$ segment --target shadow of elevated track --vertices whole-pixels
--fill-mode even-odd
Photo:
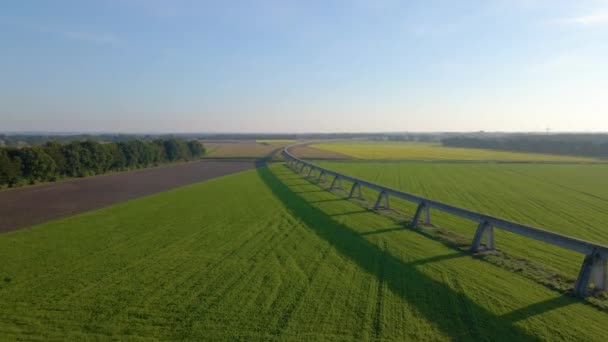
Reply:
[[[474,302],[464,294],[455,291],[447,285],[430,277],[419,270],[416,266],[444,260],[463,257],[467,254],[458,252],[444,256],[438,256],[410,263],[405,262],[381,247],[366,240],[364,236],[348,226],[337,221],[297,193],[293,192],[280,177],[289,175],[290,170],[277,176],[267,167],[261,167],[257,169],[259,176],[285,206],[293,216],[299,219],[315,234],[332,245],[336,251],[353,262],[364,271],[374,276],[381,284],[385,284],[389,289],[413,306],[417,312],[431,322],[454,341],[500,340],[505,341],[534,341],[539,339],[513,324],[527,313],[515,314],[511,316],[498,316]],[[378,322],[372,328],[375,336],[382,337],[382,324]],[[449,303],[449,310],[438,306],[432,303]]]

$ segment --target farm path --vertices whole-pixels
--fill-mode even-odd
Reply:
[[[65,217],[117,203],[218,177],[243,171],[256,167],[256,163],[252,161],[234,161],[226,160],[218,161],[206,160],[204,161],[187,163],[91,177],[75,179],[54,183],[50,183],[27,187],[0,191],[0,233],[15,230],[54,219]]]

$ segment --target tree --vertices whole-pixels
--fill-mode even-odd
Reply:
[[[21,177],[21,163],[19,158],[11,158],[5,149],[0,149],[0,186],[7,185],[12,187],[18,183]]]
[[[105,173],[111,170],[122,170],[126,168],[138,168],[168,162],[198,158],[204,154],[204,148],[197,140],[186,142],[180,139],[170,138],[172,139],[159,139],[152,141],[134,140],[102,143],[92,140],[74,141],[64,145],[57,141],[47,142],[43,146],[16,148],[0,148],[0,185],[6,185],[12,186],[23,180],[31,182],[53,180],[59,175],[69,177],[80,177]]]
[[[58,174],[62,175],[66,175],[68,170],[68,165],[67,160],[64,154],[63,145],[57,141],[52,141],[46,143],[43,147],[45,151],[54,161],[56,165],[56,170]]]
[[[109,158],[109,163],[108,170],[123,170],[127,164],[127,160],[125,156],[122,151],[116,143],[108,143],[102,145],[104,149],[106,154]]]
[[[66,176],[75,177],[82,177],[86,175],[85,169],[82,164],[81,160],[82,148],[78,142],[72,142],[63,146],[62,150],[64,155],[66,159]]]
[[[165,155],[168,161],[176,161],[182,159],[183,159],[182,150],[180,146],[178,141],[175,139],[165,139],[167,140],[163,140],[163,144],[165,152]]]
[[[24,178],[28,179],[30,183],[40,181],[55,180],[56,176],[56,165],[53,159],[47,154],[44,151],[41,147],[32,147],[30,148],[24,148],[17,150],[18,155],[21,161],[21,170]]]
[[[191,155],[194,158],[199,158],[203,155],[205,151],[203,146],[199,141],[195,140],[190,140],[192,141],[188,141],[187,145]]]

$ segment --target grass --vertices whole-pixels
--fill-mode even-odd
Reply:
[[[533,161],[552,162],[599,162],[600,160],[592,158],[555,155],[511,152],[465,148],[445,147],[439,144],[421,143],[397,142],[350,142],[328,143],[313,144],[312,147],[334,152],[364,160],[422,160],[445,161],[451,160],[456,161],[492,161],[529,162]]]
[[[0,236],[0,336],[2,340],[137,339],[188,340],[352,340],[363,341],[444,340],[465,341],[604,340],[608,315],[578,300],[550,290],[530,280],[453,249],[414,230],[405,228],[392,220],[324,191],[295,174],[280,163],[272,166],[225,177]]]
[[[608,244],[608,181],[604,175],[608,172],[608,165],[489,164],[485,163],[472,164],[387,162],[318,162],[323,166],[381,184],[455,205],[598,243]],[[582,255],[498,230],[496,238],[497,248],[543,263],[572,278],[576,277],[582,259]],[[434,223],[471,238],[476,227],[473,223],[434,211]],[[411,213],[414,209],[414,205],[396,200],[393,206]],[[367,191],[369,199],[376,195],[373,191]]]

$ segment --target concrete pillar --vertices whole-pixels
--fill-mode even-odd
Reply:
[[[582,297],[586,297],[588,294],[588,290],[592,272],[594,260],[597,257],[593,254],[585,256],[584,260],[579,273],[577,280],[575,284],[574,291],[575,295]]]
[[[340,176],[336,175],[331,184],[330,189],[331,190],[335,189],[333,188],[342,189],[341,179]]]
[[[494,228],[493,226],[489,226],[486,230],[485,232],[486,244],[486,250],[494,250],[495,248],[494,240],[495,242],[494,235]]]
[[[361,187],[359,183],[355,182],[352,186],[349,194],[349,198],[353,198],[355,191],[358,191],[358,195],[357,198],[362,198],[361,189]]]
[[[385,191],[381,191],[375,203],[374,208],[375,209],[379,209],[381,206],[383,200],[384,200],[384,204],[385,203],[383,207],[385,209],[390,209],[389,197],[387,192]]]
[[[607,260],[598,260],[593,264],[592,276],[592,280],[596,289],[602,291],[608,290],[607,284],[608,280],[607,278],[608,274],[607,265]]]
[[[592,282],[594,284],[594,288],[600,291],[604,291],[607,290],[607,268],[606,270],[607,261],[599,258],[599,254],[595,249],[592,253],[586,256],[581,267],[574,289],[575,296],[585,297],[589,295],[589,288]]]
[[[429,225],[431,224],[431,220],[430,207],[429,205],[425,205],[424,210],[425,214],[425,218],[424,223],[425,225]]]
[[[415,227],[417,226],[421,216],[426,207],[426,203],[422,202],[420,202],[416,210],[415,214],[412,221],[412,226]]]
[[[486,249],[494,249],[494,240],[493,229],[491,225],[487,220],[480,222],[476,231],[474,237],[470,250],[472,252],[478,252],[481,248],[481,242],[484,235],[486,235]]]
[[[325,175],[325,171],[323,170],[321,170],[320,175],[319,173],[318,180],[316,180],[320,183],[324,182],[324,180],[323,176]]]

